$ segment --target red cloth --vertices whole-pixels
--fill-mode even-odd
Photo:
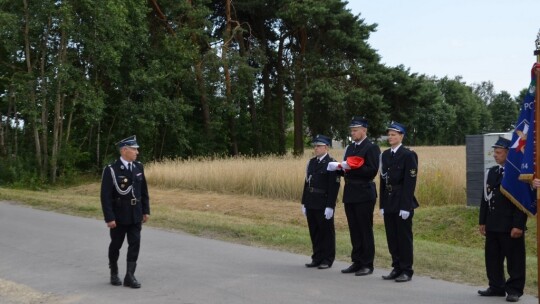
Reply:
[[[364,163],[364,159],[363,157],[355,156],[348,156],[346,160],[347,164],[352,168],[350,169],[357,169],[361,167]]]
[[[532,68],[531,71],[531,79],[535,79],[536,77],[536,70],[539,69],[540,69],[540,63],[534,63]]]

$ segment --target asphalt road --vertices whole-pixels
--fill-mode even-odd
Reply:
[[[136,276],[142,285],[141,289],[111,286],[108,282],[109,277],[107,261],[108,231],[103,221],[42,211],[5,202],[0,202],[0,303],[78,303],[83,304],[108,303],[211,304],[225,303],[229,304],[278,303],[294,304],[321,303],[392,303],[409,304],[506,303],[504,298],[486,298],[476,295],[479,287],[446,282],[416,275],[408,284],[382,280],[380,275],[387,274],[388,269],[376,269],[373,275],[362,277],[340,273],[340,269],[347,267],[348,263],[336,262],[330,270],[306,269],[303,264],[309,261],[309,257],[295,254],[229,243],[221,241],[196,237],[186,234],[144,227],[142,233],[142,244]],[[538,303],[538,298],[525,295],[520,299],[520,303]],[[120,263],[121,279],[125,270],[125,263]],[[121,260],[125,259],[126,245],[121,250]]]

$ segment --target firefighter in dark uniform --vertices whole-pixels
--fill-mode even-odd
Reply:
[[[411,280],[413,275],[413,242],[412,221],[414,214],[414,209],[418,207],[418,203],[414,195],[416,185],[418,169],[418,158],[416,153],[403,146],[402,142],[406,132],[405,127],[397,122],[392,122],[387,129],[388,141],[390,148],[384,151],[381,156],[380,177],[380,211],[384,219],[388,247],[392,260],[392,271],[382,278],[386,280],[394,280],[398,282],[406,282]]]
[[[365,276],[373,273],[375,250],[373,228],[373,214],[377,196],[376,186],[373,180],[377,174],[379,165],[380,148],[369,140],[367,136],[368,121],[363,117],[353,117],[349,125],[351,138],[353,142],[346,147],[344,158],[337,171],[340,175],[344,176],[345,181],[343,201],[349,229],[352,246],[351,258],[352,264],[347,268],[340,271],[343,273],[354,273],[358,276]],[[363,163],[360,167],[351,167],[349,159],[354,157],[362,159]]]
[[[331,147],[331,138],[322,135],[318,135],[312,140],[315,156],[308,161],[304,188],[302,198],[302,210],[307,219],[313,250],[312,261],[304,265],[307,267],[316,267],[319,269],[327,269],[331,267],[334,261],[336,248],[335,239],[334,216],[334,211],[337,197],[340,185],[340,178],[335,171],[327,171],[328,163],[336,161],[328,154],[329,147]]]
[[[493,146],[493,155],[497,164],[486,171],[484,187],[480,208],[479,223],[479,231],[485,238],[485,257],[486,269],[489,285],[488,289],[477,291],[482,296],[498,296],[503,297],[507,294],[506,301],[511,302],[517,302],[523,293],[525,282],[525,272],[526,262],[524,232],[526,228],[527,215],[522,211],[500,192],[500,186],[504,172],[504,166],[511,142],[507,139],[500,137]],[[509,278],[505,280],[504,260],[506,260]]]
[[[111,284],[117,286],[123,284],[118,275],[118,264],[119,252],[126,236],[128,241],[127,260],[127,268],[124,280],[124,285],[133,288],[140,288],[140,284],[134,276],[139,253],[142,223],[146,222],[149,218],[150,212],[148,190],[142,163],[136,161],[139,146],[134,135],[122,140],[116,144],[121,155],[119,159],[104,168],[102,177],[101,192],[101,203],[105,221],[110,231],[111,240],[108,252],[109,264],[111,275]]]

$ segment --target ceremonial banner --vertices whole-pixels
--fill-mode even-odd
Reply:
[[[537,210],[536,201],[536,190],[532,188],[530,181],[534,178],[535,162],[535,145],[534,140],[535,136],[534,132],[536,79],[533,78],[526,95],[520,107],[520,114],[514,131],[512,137],[512,144],[509,150],[507,160],[505,164],[505,171],[501,186],[501,192],[517,206],[526,213],[531,216],[536,214]]]

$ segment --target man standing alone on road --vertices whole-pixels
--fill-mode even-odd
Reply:
[[[103,171],[101,189],[101,203],[105,221],[110,231],[111,240],[108,252],[109,264],[111,276],[110,278],[111,284],[116,286],[123,285],[118,276],[118,264],[119,252],[126,236],[128,241],[127,260],[127,268],[123,286],[134,288],[140,288],[140,284],[134,276],[139,253],[142,224],[148,220],[150,213],[148,189],[142,164],[136,161],[139,146],[134,135],[122,140],[116,144],[121,156],[116,162],[105,167]]]

